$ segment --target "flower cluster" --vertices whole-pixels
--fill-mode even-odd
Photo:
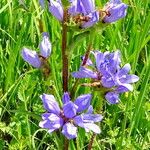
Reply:
[[[101,115],[97,114],[93,114],[93,109],[91,105],[90,104],[92,96],[91,94],[87,94],[79,96],[74,102],[70,101],[70,97],[68,93],[66,92],[65,92],[62,99],[63,103],[63,107],[61,109],[59,106],[53,95],[44,94],[40,96],[43,102],[44,108],[48,111],[42,115],[42,119],[43,119],[39,124],[40,127],[48,129],[49,134],[50,133],[60,128],[62,128],[62,132],[68,139],[72,139],[77,137],[77,126],[84,128],[86,132],[89,132],[91,130],[96,133],[100,133],[100,129],[99,126],[96,125],[95,122],[99,122],[101,121],[103,117]],[[81,113],[86,110],[87,110],[85,113]]]
[[[114,22],[121,18],[124,18],[125,17],[127,12],[126,11],[126,10],[128,6],[120,1],[121,0],[111,0],[104,6],[103,10],[106,14],[105,15],[103,19],[103,20],[105,23],[109,23]]]
[[[49,40],[49,37],[47,32],[43,32],[43,38],[39,46],[40,50],[40,54],[39,54],[35,51],[25,48],[22,49],[22,53],[21,54],[24,60],[33,66],[33,67],[40,68],[44,62],[44,60],[50,56],[51,52],[51,44]]]
[[[117,20],[126,16],[126,13],[127,5],[121,2],[121,0],[109,0],[111,1],[107,3],[102,10],[100,10],[96,9],[95,3],[94,0],[69,0],[70,4],[70,5],[68,8],[68,16],[71,18],[78,24],[83,28],[87,28],[92,26],[98,22],[101,21],[105,23],[109,23],[117,21]],[[63,21],[64,11],[64,9],[61,0],[49,0],[49,10],[59,21]],[[42,0],[40,0],[41,5],[44,6],[44,1]]]
[[[76,78],[91,78],[98,82],[100,86],[102,86],[106,88],[107,90],[105,97],[109,103],[114,104],[118,103],[119,101],[119,94],[122,93],[133,90],[133,86],[129,83],[133,83],[138,81],[139,79],[139,77],[135,75],[130,75],[128,74],[130,70],[131,69],[130,64],[126,64],[121,68],[120,64],[121,64],[120,52],[118,51],[113,52],[111,53],[108,51],[107,51],[103,53],[99,51],[92,51],[91,54],[93,54],[95,58],[95,63],[93,63],[89,58],[87,61],[85,65],[80,67],[79,71],[75,72],[72,73],[72,76]]]
[[[93,108],[91,104],[92,94],[85,94],[77,97],[75,101],[71,101],[68,91],[68,63],[62,56],[63,68],[62,75],[64,83],[63,89],[65,92],[62,99],[63,105],[61,109],[58,104],[53,95],[44,94],[40,96],[43,102],[44,107],[46,111],[42,116],[42,121],[40,121],[39,126],[42,128],[48,129],[49,134],[50,133],[56,130],[61,129],[62,134],[68,139],[72,139],[77,137],[77,127],[84,128],[86,132],[92,131],[97,134],[101,132],[99,126],[94,124],[101,121],[103,117],[99,114],[93,114]],[[74,78],[91,78],[92,80],[91,86],[95,86],[99,88],[100,91],[103,88],[106,100],[111,104],[115,104],[119,102],[119,94],[129,91],[133,91],[133,86],[130,84],[138,81],[139,77],[133,74],[129,74],[131,69],[130,64],[125,64],[122,68],[121,64],[121,60],[120,51],[111,52],[107,51],[103,53],[97,50],[95,51],[91,51],[89,56],[84,55],[82,64],[80,67],[79,71],[71,73]],[[100,22],[103,23],[111,23],[117,21],[117,20],[126,16],[127,5],[121,2],[121,0],[111,0],[105,5],[103,9],[98,9],[96,8],[94,0],[69,0],[69,6],[63,6],[63,1],[59,0],[48,0],[48,7],[50,12],[61,22],[63,22],[62,25],[66,24],[69,27],[71,21],[77,25],[81,26],[83,28],[87,28],[92,26]],[[44,32],[43,34],[43,38],[39,46],[40,50],[39,54],[35,51],[23,47],[22,54],[23,59],[34,67],[39,68],[45,68],[49,65],[46,66],[47,58],[50,56],[52,47],[49,38],[48,33]],[[62,39],[62,53],[67,59],[67,49],[65,48],[67,44],[67,30],[64,28],[62,28],[63,32]],[[46,2],[43,0],[39,0],[40,3],[43,9]],[[93,56],[94,60],[90,58]],[[67,87],[65,91],[65,86]]]

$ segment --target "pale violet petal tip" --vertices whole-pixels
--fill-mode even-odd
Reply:
[[[70,100],[70,96],[68,92],[64,92],[62,99],[63,103],[64,104],[68,103]]]
[[[93,107],[94,106],[90,105],[87,111],[87,114],[92,114],[93,112]]]
[[[88,14],[94,11],[95,9],[95,4],[94,0],[80,0],[82,3],[86,13]]]
[[[119,1],[115,1],[111,0],[109,4],[108,2],[105,7],[107,9],[105,10],[109,12],[109,15],[106,15],[104,19],[104,22],[109,23],[114,22],[120,19],[125,17],[127,12],[126,11],[126,10],[128,6],[120,1],[118,2]]]
[[[83,114],[83,121],[86,122],[98,122],[102,121],[103,117],[102,115],[98,114]]]
[[[41,96],[43,103],[43,104],[46,110],[51,113],[60,114],[60,109],[58,104],[55,99],[53,95],[44,94]]]
[[[97,125],[93,123],[84,123],[84,126],[85,130],[89,131],[90,130],[97,134],[100,134],[101,132],[100,127]]]
[[[77,127],[76,127],[72,124],[71,123],[67,123],[63,126],[62,133],[69,139],[73,139],[77,137]]]
[[[38,55],[36,51],[33,51],[29,49],[25,48],[23,48],[21,54],[23,59],[34,67],[39,68],[41,67],[41,62]]]
[[[52,47],[51,42],[49,40],[49,36],[47,32],[44,32],[43,34],[43,38],[39,46],[40,48],[40,55],[46,58],[48,58],[50,56]]]
[[[63,21],[63,8],[61,3],[59,2],[61,1],[58,1],[50,0],[49,6],[49,10],[52,14],[53,15],[60,21]]]

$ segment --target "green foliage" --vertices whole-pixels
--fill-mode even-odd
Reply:
[[[61,67],[61,27],[59,22],[46,10],[42,10],[37,0],[26,0],[21,3],[17,0],[1,0],[0,3],[0,149],[21,150],[29,149],[44,150],[48,150],[63,149],[64,141],[64,137],[58,132],[51,134],[47,133],[44,129],[40,129],[38,125],[41,118],[40,114],[44,112],[43,106],[39,96],[43,93],[50,93],[55,95],[61,105],[62,86]],[[103,113],[104,119],[101,124],[102,133],[95,138],[93,150],[115,149],[134,150],[149,149],[150,143],[150,91],[150,19],[150,5],[149,0],[123,0],[129,5],[127,17],[107,27],[101,31],[97,31],[93,37],[93,49],[100,49],[100,51],[121,49],[123,63],[130,63],[132,66],[132,73],[136,74],[140,77],[140,81],[134,86],[134,92],[123,94],[121,97],[121,102],[119,105],[111,106],[104,101]],[[45,79],[40,71],[33,68],[22,60],[20,53],[21,49],[26,46],[36,50],[41,37],[41,31],[48,31],[53,45],[53,49],[52,54],[48,61],[51,67],[51,73],[49,78]],[[71,31],[68,49],[70,56],[70,71],[77,71],[81,62],[79,57],[85,53],[89,40],[89,31],[84,31],[80,35]],[[88,142],[92,134],[86,134],[83,129],[79,129],[78,134],[78,138],[69,142],[70,150],[82,150],[87,149]],[[81,93],[88,93],[91,88],[80,87],[81,82],[76,88],[75,96],[77,96]],[[107,2],[104,0],[96,0],[97,6],[101,8]],[[69,88],[71,89],[75,82],[75,79],[70,77],[69,81],[70,83]],[[98,94],[96,94],[93,99],[93,104],[98,98]],[[80,81],[84,83],[85,79]]]

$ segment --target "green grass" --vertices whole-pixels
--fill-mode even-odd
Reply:
[[[49,134],[38,126],[40,120],[40,116],[44,111],[39,95],[43,93],[47,93],[54,94],[61,104],[62,87],[61,66],[62,68],[61,53],[61,28],[60,24],[46,9],[42,10],[39,5],[37,0],[26,0],[24,5],[19,5],[18,0],[1,0],[0,3],[0,149],[21,150],[44,150],[48,149],[53,150],[58,149],[62,149],[64,141],[63,136],[58,133]],[[96,33],[93,40],[94,41],[93,48],[98,49],[103,51],[121,49],[123,64],[130,63],[132,67],[132,73],[136,74],[140,77],[140,81],[134,85],[134,92],[123,94],[121,97],[121,103],[117,105],[110,105],[104,103],[103,111],[104,119],[101,124],[102,133],[96,137],[93,147],[94,150],[116,149],[121,150],[147,150],[150,146],[150,10],[150,4],[149,0],[125,0],[123,1],[129,5],[127,16],[114,24],[110,25],[103,30]],[[48,61],[50,62],[51,72],[49,79],[45,79],[40,71],[33,68],[31,66],[24,62],[20,55],[21,49],[26,46],[27,47],[38,50],[38,45],[41,38],[41,31],[46,31],[50,33],[50,38],[53,44],[53,49],[52,54]],[[80,56],[85,53],[89,41],[88,37],[71,37],[74,39],[73,44],[69,44],[69,50],[72,54],[70,60],[70,72],[78,70],[80,63]],[[76,149],[81,150],[87,148],[88,141],[92,134],[85,134],[84,130],[80,129],[76,143],[72,140],[70,143],[70,150]],[[78,86],[75,95],[77,96],[81,94],[90,92],[90,88],[85,88]],[[101,7],[105,4],[106,0],[97,0],[97,6]],[[71,77],[69,86],[70,90],[75,80]],[[94,101],[98,100],[98,95],[94,94]],[[70,35],[70,43],[72,43]]]

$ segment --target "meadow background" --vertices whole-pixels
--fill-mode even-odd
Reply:
[[[45,129],[41,129],[38,125],[41,119],[40,115],[44,112],[41,99],[38,97],[43,93],[47,93],[54,94],[60,103],[62,92],[62,84],[61,69],[62,65],[61,56],[61,27],[59,22],[49,13],[47,9],[42,10],[37,0],[0,0],[0,150],[57,150],[62,149],[64,143],[62,135],[58,133],[48,134]],[[103,51],[108,50],[112,51],[120,48],[122,55],[122,65],[126,63],[130,63],[132,67],[132,72],[140,77],[140,81],[135,84],[133,92],[124,94],[121,97],[121,103],[114,105],[109,105],[105,102],[102,113],[104,118],[101,124],[102,133],[95,138],[93,148],[95,150],[114,150],[118,149],[125,150],[148,150],[150,147],[150,0],[124,0],[123,2],[129,5],[128,12],[126,17],[109,26],[95,35],[94,40],[93,48]],[[52,54],[48,60],[51,67],[51,73],[49,78],[44,78],[40,70],[33,68],[28,64],[24,62],[20,54],[21,50],[24,46],[38,51],[38,46],[41,39],[41,31],[47,31],[50,35],[50,39],[53,45]],[[72,45],[69,45],[72,52],[70,60],[70,72],[78,70],[81,61],[79,57],[85,53],[89,40],[85,37],[73,37],[69,39],[73,39]],[[92,134],[85,134],[84,130],[80,129],[78,137],[76,141],[70,141],[70,150],[86,150],[88,142]],[[90,91],[90,88],[84,88],[79,85],[76,89],[76,96]],[[102,8],[106,2],[106,0],[96,0],[96,6]],[[76,80],[70,77],[70,81],[69,88],[71,88],[75,81]],[[94,96],[95,101],[98,97]]]

